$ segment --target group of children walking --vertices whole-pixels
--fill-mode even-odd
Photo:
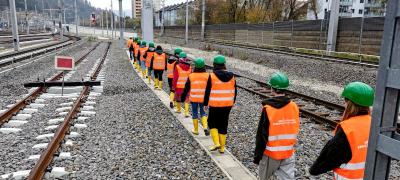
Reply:
[[[146,46],[146,42],[131,38],[127,43],[130,53],[130,57],[136,68],[142,72],[143,78],[148,78],[151,84],[152,71],[156,89],[162,89],[163,72],[167,70],[167,74],[170,96],[170,108],[176,108],[176,112],[180,114],[183,105],[185,117],[189,117],[189,102],[192,109],[193,128],[192,134],[199,135],[199,121],[206,136],[211,135],[213,143],[209,150],[224,153],[226,144],[228,121],[230,112],[235,103],[237,94],[236,80],[233,73],[227,70],[225,57],[220,55],[213,58],[213,72],[207,72],[204,58],[196,58],[192,67],[186,53],[179,48],[175,49],[173,55],[167,56],[160,45],[154,48],[154,42]],[[253,162],[259,166],[259,179],[266,180],[273,176],[279,179],[295,179],[295,147],[300,129],[300,112],[296,103],[287,96],[286,91],[290,85],[288,76],[280,71],[272,75],[268,82],[271,89],[272,97],[262,102],[262,110],[256,134],[256,144]],[[363,178],[371,118],[369,107],[373,105],[374,91],[368,84],[360,82],[354,82],[349,84],[343,89],[342,96],[345,100],[346,108],[342,119],[335,130],[333,138],[327,143],[314,163],[309,170],[310,174],[317,175],[333,170],[335,179],[338,180]]]

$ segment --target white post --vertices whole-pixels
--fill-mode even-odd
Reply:
[[[152,0],[143,0],[142,9],[141,19],[142,35],[144,40],[148,42],[152,42],[154,40],[153,17],[153,5]]]
[[[114,20],[113,5],[112,0],[111,1],[111,34],[113,40],[114,38]]]
[[[62,20],[62,16],[63,4],[62,0],[58,0],[59,6],[59,20],[60,36],[62,42],[63,40],[63,33]]]
[[[119,20],[120,36],[120,45],[122,49],[124,43],[124,39],[123,26],[122,28],[123,24],[123,15],[122,4],[122,0],[119,0],[119,13],[120,17]]]
[[[329,19],[329,25],[327,41],[327,51],[335,51],[336,47],[336,42],[338,26],[339,14],[339,0],[332,0],[331,3],[331,7]]]
[[[76,36],[78,36],[78,27],[79,23],[78,19],[77,6],[77,0],[75,0],[74,7],[75,5],[75,20],[76,28],[75,26]]]
[[[107,38],[109,34],[108,33],[109,28],[108,23],[108,9],[106,9],[106,26],[107,32],[106,30],[107,34]]]
[[[17,18],[16,13],[15,0],[9,0],[10,10],[10,17],[12,24],[13,43],[14,49],[15,51],[19,51],[19,38],[18,31]]]
[[[24,0],[25,6],[25,20],[27,29],[26,33],[28,36],[30,32],[28,31],[30,31],[29,26],[28,17],[27,4],[26,0]]]
[[[104,36],[103,22],[103,11],[100,12],[102,12],[101,17],[101,26],[102,32],[102,36]]]
[[[188,0],[186,0],[186,16],[185,31],[185,43],[188,44],[188,22],[189,24],[188,19],[189,19],[188,16],[188,7],[189,5]]]
[[[206,5],[205,0],[202,0],[202,19],[201,34],[201,40],[204,41],[205,39],[205,7]]]

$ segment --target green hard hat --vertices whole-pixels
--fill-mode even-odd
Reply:
[[[135,37],[134,40],[135,41],[137,42],[139,39],[138,37]]]
[[[153,42],[150,42],[149,45],[149,47],[153,47],[154,49],[155,45]]]
[[[174,50],[174,54],[179,54],[183,51],[182,50],[181,48],[177,48]]]
[[[374,97],[374,89],[368,85],[362,82],[353,82],[346,85],[342,93],[342,97],[344,97],[358,105],[366,107],[371,106],[373,105]]]
[[[188,55],[184,52],[180,52],[179,54],[179,58],[186,58],[187,56]]]
[[[147,46],[145,45],[147,44],[146,41],[141,41],[141,45]]]
[[[196,58],[194,62],[195,66],[195,68],[204,68],[205,66],[205,62],[204,58]]]
[[[137,43],[139,46],[141,44],[141,40],[138,40]]]
[[[268,83],[267,84],[273,88],[278,89],[284,90],[288,88],[289,84],[289,80],[286,74],[285,74],[281,72],[277,72],[272,75]]]
[[[221,55],[216,55],[218,56],[214,57],[214,61],[213,62],[214,64],[218,64],[221,65],[226,63],[225,57]]]

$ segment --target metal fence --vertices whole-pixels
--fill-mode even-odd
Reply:
[[[328,26],[327,20],[306,20],[304,21],[290,21],[255,24],[224,24],[206,25],[205,30],[205,40],[214,40],[229,41],[239,43],[245,43],[254,44],[259,46],[268,45],[300,48],[326,50],[326,41]],[[373,55],[379,55],[384,21],[384,17],[376,17],[372,18],[341,18],[339,21],[336,50],[340,52],[348,52]],[[185,26],[166,26],[164,29],[164,36],[184,38],[185,30]],[[189,39],[197,40],[201,39],[201,25],[191,25],[189,28]],[[155,32],[157,34],[160,32],[158,27]]]

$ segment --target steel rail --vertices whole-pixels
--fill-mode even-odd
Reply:
[[[63,123],[62,123],[49,144],[46,149],[41,155],[40,158],[33,169],[31,171],[29,175],[28,180],[37,180],[42,179],[45,174],[48,167],[51,163],[55,154],[59,148],[66,134],[69,130],[70,124],[76,116],[80,110],[81,104],[85,102],[90,91],[90,86],[85,86],[82,91],[78,99],[74,103],[72,108],[64,119]],[[105,52],[101,60],[98,64],[95,70],[91,76],[91,80],[95,80],[97,77],[107,56],[111,43],[109,42]]]
[[[1,114],[0,115],[0,126],[1,126],[9,120],[12,116],[16,114],[22,109],[28,105],[33,101],[43,92],[47,90],[47,88],[45,87],[38,87],[27,96],[23,99],[19,101],[6,111]],[[77,65],[81,63],[90,53],[98,47],[99,43],[92,48],[92,49],[86,53],[79,59],[75,62]],[[61,78],[63,74],[61,71],[49,79],[51,80],[48,81],[55,81]]]

